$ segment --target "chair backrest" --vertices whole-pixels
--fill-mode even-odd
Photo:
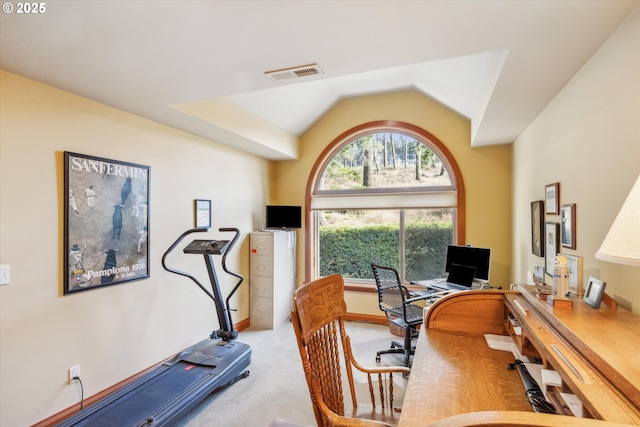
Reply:
[[[312,399],[315,415],[319,426],[323,426],[325,422],[317,401],[314,397],[314,393],[318,391],[324,403],[330,410],[339,415],[344,415],[344,402],[342,376],[340,365],[340,339],[345,336],[342,317],[346,312],[346,304],[344,300],[344,285],[343,278],[339,275],[331,275],[309,283],[296,290],[294,297],[294,308],[292,312],[292,320],[297,337],[304,370]],[[350,384],[351,394],[353,405],[357,406],[351,371],[351,362],[347,354],[345,360],[346,370]]]
[[[388,315],[392,315],[407,321],[407,317],[405,300],[408,298],[408,292],[401,282],[397,270],[391,267],[387,267],[371,263],[377,288],[379,305],[380,309]]]

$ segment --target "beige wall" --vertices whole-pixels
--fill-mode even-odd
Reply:
[[[594,256],[640,171],[640,8],[636,10],[625,24],[616,32],[551,103],[514,145],[514,172],[513,177],[514,199],[513,211],[514,223],[514,280],[524,281],[527,270],[532,270],[535,263],[544,263],[543,259],[530,254],[530,201],[543,200],[545,184],[560,182],[560,204],[577,203],[577,250],[562,248],[560,252],[584,256],[584,276],[592,275],[607,282],[606,292],[627,306],[631,303],[633,312],[640,314],[640,268],[598,261]],[[559,222],[559,215],[546,215],[546,221]]]
[[[347,99],[340,102],[303,135],[300,142],[299,160],[278,162],[275,168],[274,199],[281,203],[303,203],[309,174],[320,153],[338,136],[349,129],[363,123],[379,120],[394,120],[407,122],[427,130],[443,142],[452,153],[462,172],[466,193],[466,242],[475,246],[492,247],[491,283],[508,286],[510,277],[511,239],[510,215],[511,203],[511,146],[479,148],[470,148],[470,121],[439,103],[415,91],[393,93]],[[380,314],[375,295],[350,293],[347,298],[349,312]],[[304,230],[299,230],[299,269],[298,280],[300,284],[304,278]]]
[[[80,401],[78,385],[67,385],[67,369],[80,364],[86,396],[90,396],[208,336],[218,325],[212,302],[190,280],[165,272],[161,265],[162,254],[180,234],[193,226],[193,199],[198,198],[211,199],[213,206],[213,230],[223,227],[238,227],[242,232],[241,240],[228,259],[229,266],[248,277],[248,248],[247,233],[260,227],[269,187],[270,162],[190,135],[92,101],[1,71],[0,78],[0,263],[11,265],[11,283],[0,288],[0,426],[25,426],[41,420]],[[63,150],[144,164],[151,166],[150,231],[150,279],[62,296]],[[169,263],[175,268],[196,273],[202,283],[209,283],[201,256],[187,256],[179,252]],[[239,311],[233,315],[235,323],[248,318],[248,287],[245,283],[234,302]],[[226,291],[234,284],[223,273],[219,277]],[[211,231],[206,236],[222,238],[222,233]]]

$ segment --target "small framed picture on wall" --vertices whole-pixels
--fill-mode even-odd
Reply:
[[[567,204],[562,206],[561,211],[561,242],[562,246],[568,248],[572,249],[576,249],[576,204]]]
[[[545,268],[546,274],[553,277],[553,273],[555,266],[555,258],[558,252],[559,244],[560,224],[553,222],[545,222]]]
[[[541,200],[537,201],[531,202],[531,217],[532,251],[533,254],[539,257],[544,257],[544,235],[543,231],[544,217],[544,202]]]
[[[545,186],[545,214],[551,214],[556,215],[560,213],[560,193],[559,195],[560,184],[557,182]]]
[[[207,229],[211,227],[211,221],[212,217],[211,212],[211,200],[199,199],[195,199],[194,203],[195,205],[195,228],[200,229]]]

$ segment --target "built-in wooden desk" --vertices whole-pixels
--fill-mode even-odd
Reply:
[[[526,426],[609,425],[640,425],[640,317],[627,312],[607,309],[595,310],[578,300],[574,301],[574,309],[554,309],[538,299],[532,289],[522,287],[517,291],[484,290],[463,292],[448,296],[437,302],[426,312],[424,326],[420,332],[402,411],[399,427],[424,427],[435,423],[442,426],[480,425],[485,426],[512,425]],[[525,397],[525,390],[517,370],[506,369],[515,360],[512,353],[489,349],[483,334],[514,334],[508,316],[516,317],[522,325],[522,334],[514,337],[522,353],[541,359],[545,368],[557,370],[563,384],[550,392],[559,397],[560,392],[575,394],[582,402],[585,416],[590,419],[567,418],[570,414],[560,400],[552,400],[561,415],[536,414]]]

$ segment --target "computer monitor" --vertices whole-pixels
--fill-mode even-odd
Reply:
[[[301,228],[302,217],[301,216],[301,206],[286,206],[266,205],[266,229],[292,229]]]
[[[476,273],[475,278],[481,280],[489,280],[490,264],[491,250],[487,248],[483,248],[467,246],[463,246],[449,245],[447,249],[446,262],[446,272],[449,272],[451,264],[458,264],[476,267]]]

